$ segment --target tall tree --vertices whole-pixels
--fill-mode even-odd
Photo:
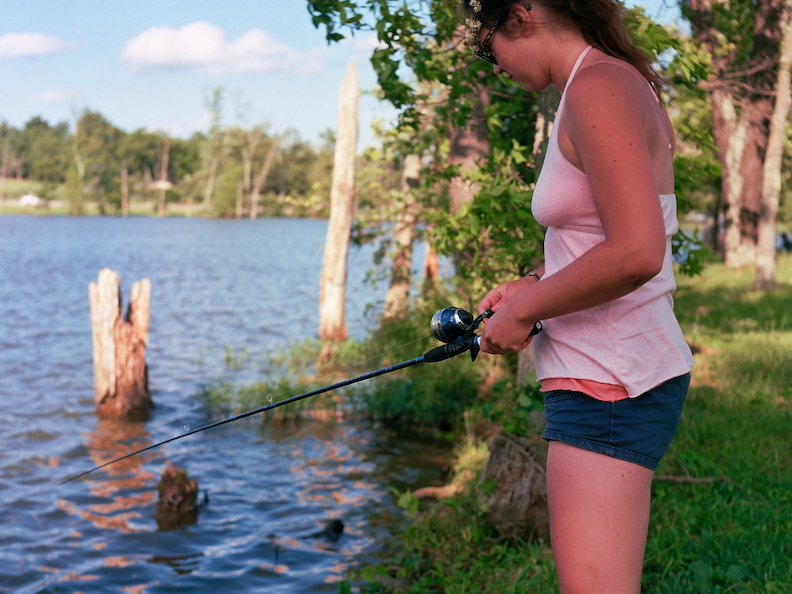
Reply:
[[[203,197],[203,207],[206,212],[211,212],[213,199],[218,177],[218,171],[225,152],[225,133],[222,123],[222,109],[224,88],[217,87],[212,90],[210,95],[205,98],[205,103],[210,112],[211,120],[209,135],[202,151],[203,171],[205,179]]]
[[[68,125],[65,121],[53,126],[37,115],[26,123],[20,135],[20,155],[23,165],[23,176],[29,179],[45,183],[53,184],[63,182],[68,164],[71,159],[69,144],[69,134]]]
[[[780,161],[772,158],[774,149],[770,142],[770,128],[775,104],[780,101],[784,121],[790,109],[786,103],[789,92],[777,86],[785,80],[780,76],[782,38],[790,7],[790,0],[681,0],[680,7],[690,22],[696,39],[712,57],[711,74],[706,84],[710,93],[714,136],[722,171],[722,195],[725,224],[724,252],[726,264],[733,268],[757,263],[760,219],[764,217],[767,228],[775,224],[771,184],[766,187],[765,177],[780,175]],[[772,281],[765,277],[769,269],[763,264],[757,286],[772,285]],[[777,171],[768,171],[767,158],[773,166]]]
[[[782,48],[779,59],[775,102],[769,125],[767,148],[764,163],[762,195],[762,206],[759,219],[757,249],[757,268],[754,287],[761,290],[774,288],[777,284],[775,275],[777,220],[781,190],[781,171],[784,152],[784,142],[786,137],[788,116],[792,107],[792,84],[790,80],[792,65],[792,5],[788,5],[782,18]]]
[[[100,213],[104,214],[106,210],[108,194],[118,187],[113,182],[119,171],[117,153],[118,144],[124,133],[113,125],[103,116],[97,112],[85,110],[77,121],[72,138],[73,156],[77,172],[76,202],[72,205],[72,211],[81,212],[83,199],[89,195],[97,204]]]

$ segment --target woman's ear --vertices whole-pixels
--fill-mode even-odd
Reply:
[[[509,13],[510,28],[515,34],[526,35],[531,31],[533,24],[533,18],[531,12],[531,6],[528,4],[522,4],[516,3],[510,6]]]

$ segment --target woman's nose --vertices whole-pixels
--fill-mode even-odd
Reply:
[[[505,70],[498,65],[496,63],[493,67],[494,73],[499,76],[505,72]]]

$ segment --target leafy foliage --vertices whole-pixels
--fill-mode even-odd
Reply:
[[[456,257],[458,278],[468,295],[479,295],[491,285],[525,273],[541,256],[541,231],[529,211],[537,171],[533,161],[538,96],[526,93],[505,78],[491,76],[489,66],[475,59],[461,47],[460,20],[457,0],[409,1],[377,0],[370,2],[308,0],[308,9],[316,26],[324,29],[329,43],[362,31],[375,34],[379,43],[371,57],[382,97],[400,109],[399,124],[386,139],[387,150],[397,161],[407,154],[421,153],[426,164],[418,195],[424,210],[420,216],[428,224],[430,241],[441,253]],[[675,31],[652,22],[640,8],[627,11],[627,23],[636,44],[665,65],[672,82],[690,87],[707,76],[708,58]],[[476,106],[484,107],[490,154],[473,168],[462,171],[449,158],[453,133],[471,127]],[[477,189],[475,199],[459,212],[452,212],[448,199],[448,184],[460,174]],[[696,167],[697,178],[692,178],[690,165],[685,167],[688,177],[679,178],[684,187],[703,186],[702,177],[709,182],[718,172],[713,168]]]

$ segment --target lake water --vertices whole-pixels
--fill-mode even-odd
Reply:
[[[252,359],[272,347],[316,336],[318,325],[318,291],[326,222],[315,220],[222,221],[195,219],[29,217],[0,216],[0,592],[335,592],[347,569],[377,558],[404,520],[390,491],[440,483],[435,463],[443,450],[437,446],[390,435],[363,424],[308,422],[277,426],[253,418],[188,437],[60,486],[58,481],[124,453],[171,437],[208,420],[197,392],[229,371],[223,365],[224,348],[246,349]],[[150,390],[157,408],[146,423],[122,423],[99,419],[95,414],[88,286],[105,266],[120,273],[125,308],[132,283],[146,277],[152,281],[151,324],[147,354]],[[157,482],[168,461],[185,468],[209,496],[195,523],[173,530],[159,529],[155,516]],[[372,261],[370,248],[352,248],[346,320],[352,337],[361,338],[376,321],[363,313],[382,299],[385,287],[364,282]],[[343,520],[346,529],[337,543],[313,536],[334,517]],[[405,351],[405,360],[422,354]],[[247,370],[246,381],[260,372]]]

